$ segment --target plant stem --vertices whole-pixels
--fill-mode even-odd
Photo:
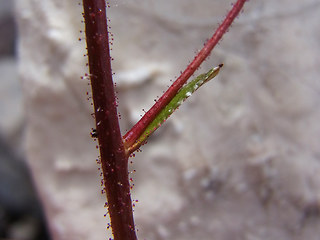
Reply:
[[[130,193],[130,186],[128,178],[128,159],[125,153],[117,115],[117,105],[114,90],[110,58],[107,20],[106,17],[106,9],[105,0],[83,0],[85,26],[87,46],[89,63],[90,77],[92,88],[92,94],[94,105],[96,124],[100,153],[103,176],[108,203],[108,208],[111,220],[111,225],[113,234],[115,240],[137,240],[136,236],[132,209],[132,205]]]
[[[207,42],[201,50],[180,76],[158,100],[142,118],[125,134],[124,139],[126,149],[133,145],[145,130],[149,124],[153,121],[160,112],[172,99],[186,82],[190,77],[198,68],[203,61],[208,57],[212,50],[214,48],[231,25],[234,20],[241,10],[246,0],[238,0],[228,14],[222,23],[218,28],[213,35]]]

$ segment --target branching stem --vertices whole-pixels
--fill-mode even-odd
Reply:
[[[202,62],[208,57],[212,50],[220,40],[225,33],[231,25],[234,20],[241,10],[246,0],[238,0],[233,6],[233,7],[227,15],[225,19],[212,36],[193,60],[184,71],[178,78],[158,100],[132,128],[128,131],[124,137],[125,146],[128,148],[133,145],[145,130],[147,127],[160,112],[172,99],[186,82],[190,77],[199,67]]]
[[[130,185],[128,179],[128,156],[125,151],[136,142],[147,127],[174,97],[189,78],[206,58],[225,33],[241,10],[246,0],[238,0],[226,17],[215,33],[181,75],[164,94],[128,133],[122,138],[119,126],[116,101],[112,76],[109,47],[108,29],[106,15],[106,7],[105,0],[83,0],[84,14],[90,76],[96,123],[96,131],[93,135],[98,137],[103,177],[108,203],[108,208],[111,220],[111,225],[114,237],[114,240],[137,240],[136,236],[132,208],[132,203],[130,193]],[[179,103],[174,100],[174,104]]]

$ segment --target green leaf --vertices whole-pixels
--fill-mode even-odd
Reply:
[[[156,129],[160,127],[173,112],[188,98],[198,89],[205,83],[214,78],[218,74],[220,69],[224,65],[220,63],[220,65],[211,69],[206,73],[200,75],[180,89],[176,95],[166,106],[156,117],[148,126],[142,134],[134,144],[129,148],[129,152],[133,152],[142,145],[145,141]]]

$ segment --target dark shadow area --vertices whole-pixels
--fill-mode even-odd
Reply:
[[[14,150],[7,145],[4,139],[0,137],[0,238],[11,239],[24,239],[45,240],[50,239],[45,222],[44,216],[42,212],[42,208],[37,198],[37,195],[32,183],[29,171],[24,161],[15,155]]]

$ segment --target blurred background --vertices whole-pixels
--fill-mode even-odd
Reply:
[[[18,77],[17,56],[16,44],[17,38],[17,30],[14,17],[14,1],[0,0],[0,70],[1,74],[0,87],[0,239],[22,239],[29,240],[44,239],[42,240],[50,239],[47,232],[42,211],[42,208],[35,190],[28,167],[25,161],[25,150],[23,146],[23,131],[25,124],[25,120],[21,85]]]
[[[139,201],[134,209],[139,239],[158,240],[162,239],[269,240],[319,240],[320,232],[320,96],[319,69],[320,57],[320,0],[271,0],[267,1],[248,1],[243,11],[210,57],[196,73],[201,73],[221,63],[225,64],[218,77],[194,94],[150,139],[130,164],[130,170],[137,170],[131,176],[134,182],[133,198]],[[94,125],[90,95],[89,80],[79,78],[87,73],[83,30],[81,1],[40,0],[15,0],[0,0],[0,67],[1,71],[0,118],[0,239],[49,239],[41,207],[43,206],[51,236],[53,240],[108,239],[112,233],[106,227],[109,220],[104,207],[105,197],[101,194],[100,175],[95,159],[98,155],[93,141],[90,137],[90,130]],[[225,16],[234,0],[111,0],[108,15],[111,21],[113,67],[119,100],[120,123],[124,134],[187,65]]]

